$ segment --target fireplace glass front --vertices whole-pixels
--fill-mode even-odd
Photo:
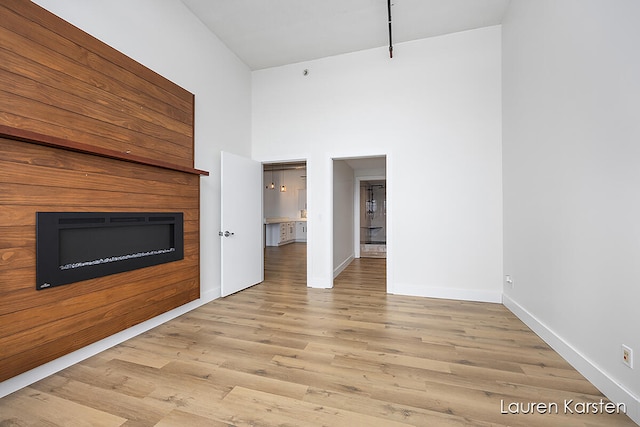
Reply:
[[[93,212],[38,212],[36,216],[36,259],[36,289],[42,289],[142,268],[183,259],[183,213]]]

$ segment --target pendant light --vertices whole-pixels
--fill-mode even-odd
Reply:
[[[275,184],[273,178],[273,164],[271,167],[271,183],[269,187],[269,188],[273,190],[274,188],[275,190]]]
[[[280,188],[280,192],[287,192],[284,178],[285,173],[284,168],[282,171],[282,184]]]

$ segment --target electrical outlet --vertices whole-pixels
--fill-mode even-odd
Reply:
[[[505,281],[508,286],[512,288],[513,288],[513,280],[510,275],[506,275],[505,277]]]
[[[633,369],[633,350],[625,345],[622,345],[622,362],[629,367]]]

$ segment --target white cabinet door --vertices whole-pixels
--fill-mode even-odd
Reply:
[[[287,224],[285,223],[280,223],[280,236],[279,243],[280,245],[286,243],[288,239],[287,236]]]
[[[292,241],[295,240],[296,237],[295,222],[289,222],[288,225],[288,241]]]
[[[295,241],[300,242],[306,242],[307,240],[307,222],[303,221],[297,221],[296,224],[296,230]]]

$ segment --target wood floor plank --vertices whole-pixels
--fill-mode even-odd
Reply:
[[[116,391],[124,395],[133,397],[142,398],[146,396],[156,388],[156,383],[147,379],[140,379],[131,376],[121,370],[114,371],[108,363],[102,363],[94,367],[88,364],[77,364],[70,367],[59,373],[59,376],[68,379],[91,385],[98,388]]]
[[[306,350],[312,352],[329,352],[337,356],[333,364],[342,364],[356,365],[360,370],[370,365],[374,369],[391,365],[395,365],[410,368],[415,368],[450,373],[450,361],[442,361],[399,354],[390,354],[353,349],[346,349],[343,347],[321,346],[314,343],[310,343]]]
[[[138,398],[133,398],[115,390],[110,390],[71,379],[66,378],[58,373],[30,386],[38,392],[56,396],[61,399],[71,402],[128,420],[129,425],[153,425],[162,419],[168,411],[164,411],[159,407],[147,404]],[[55,423],[59,426],[74,426],[75,420],[67,423]],[[31,411],[40,411],[40,405],[32,405]],[[78,422],[82,422],[83,419],[81,415]]]
[[[395,425],[463,427],[512,426],[627,427],[636,425],[623,414],[562,414],[564,400],[589,403],[605,399],[599,391],[502,305],[393,295],[385,293],[386,260],[367,258],[353,261],[336,280],[333,289],[306,288],[306,244],[297,243],[284,246],[265,248],[265,282],[240,292],[211,302],[0,400],[0,426],[27,425],[55,426],[98,425],[131,427],[152,426],[391,426]],[[503,413],[501,405],[538,403],[559,404],[559,413],[543,414]],[[53,413],[56,405],[67,413]]]
[[[404,405],[348,393],[311,388],[303,400],[316,404],[330,406],[359,413],[367,413],[382,420],[391,420],[414,426],[460,427],[473,425],[477,427],[494,426],[496,424],[434,411],[420,408],[413,406]]]
[[[352,388],[366,389],[371,383],[388,383],[392,382],[396,387],[419,390],[424,390],[424,380],[407,375],[396,375],[389,373],[387,369],[371,370],[361,370],[354,366],[343,366],[335,364],[320,363],[312,361],[292,357],[274,356],[273,361],[278,367],[282,367],[294,371],[299,370],[325,378],[332,378],[336,381],[346,381]]]
[[[155,427],[183,427],[187,426],[192,427],[228,427],[229,425],[227,422],[219,421],[189,413],[181,410],[173,410],[168,415],[155,425]]]
[[[380,419],[370,415],[336,408],[293,399],[279,399],[272,395],[241,387],[236,387],[225,398],[225,404],[237,409],[251,407],[252,411],[247,413],[252,415],[256,421],[270,425],[283,422],[293,426],[302,425],[309,426],[346,425],[359,425],[374,426],[380,423]],[[388,419],[384,421],[384,426],[395,427],[406,427],[406,423],[401,423]]]
[[[126,418],[121,417],[91,408],[57,396],[27,387],[14,395],[7,397],[8,403],[3,405],[0,425],[5,426],[17,425],[62,426],[68,425],[94,427],[105,426],[103,427],[119,426],[126,422]],[[38,411],[32,411],[35,406]]]

